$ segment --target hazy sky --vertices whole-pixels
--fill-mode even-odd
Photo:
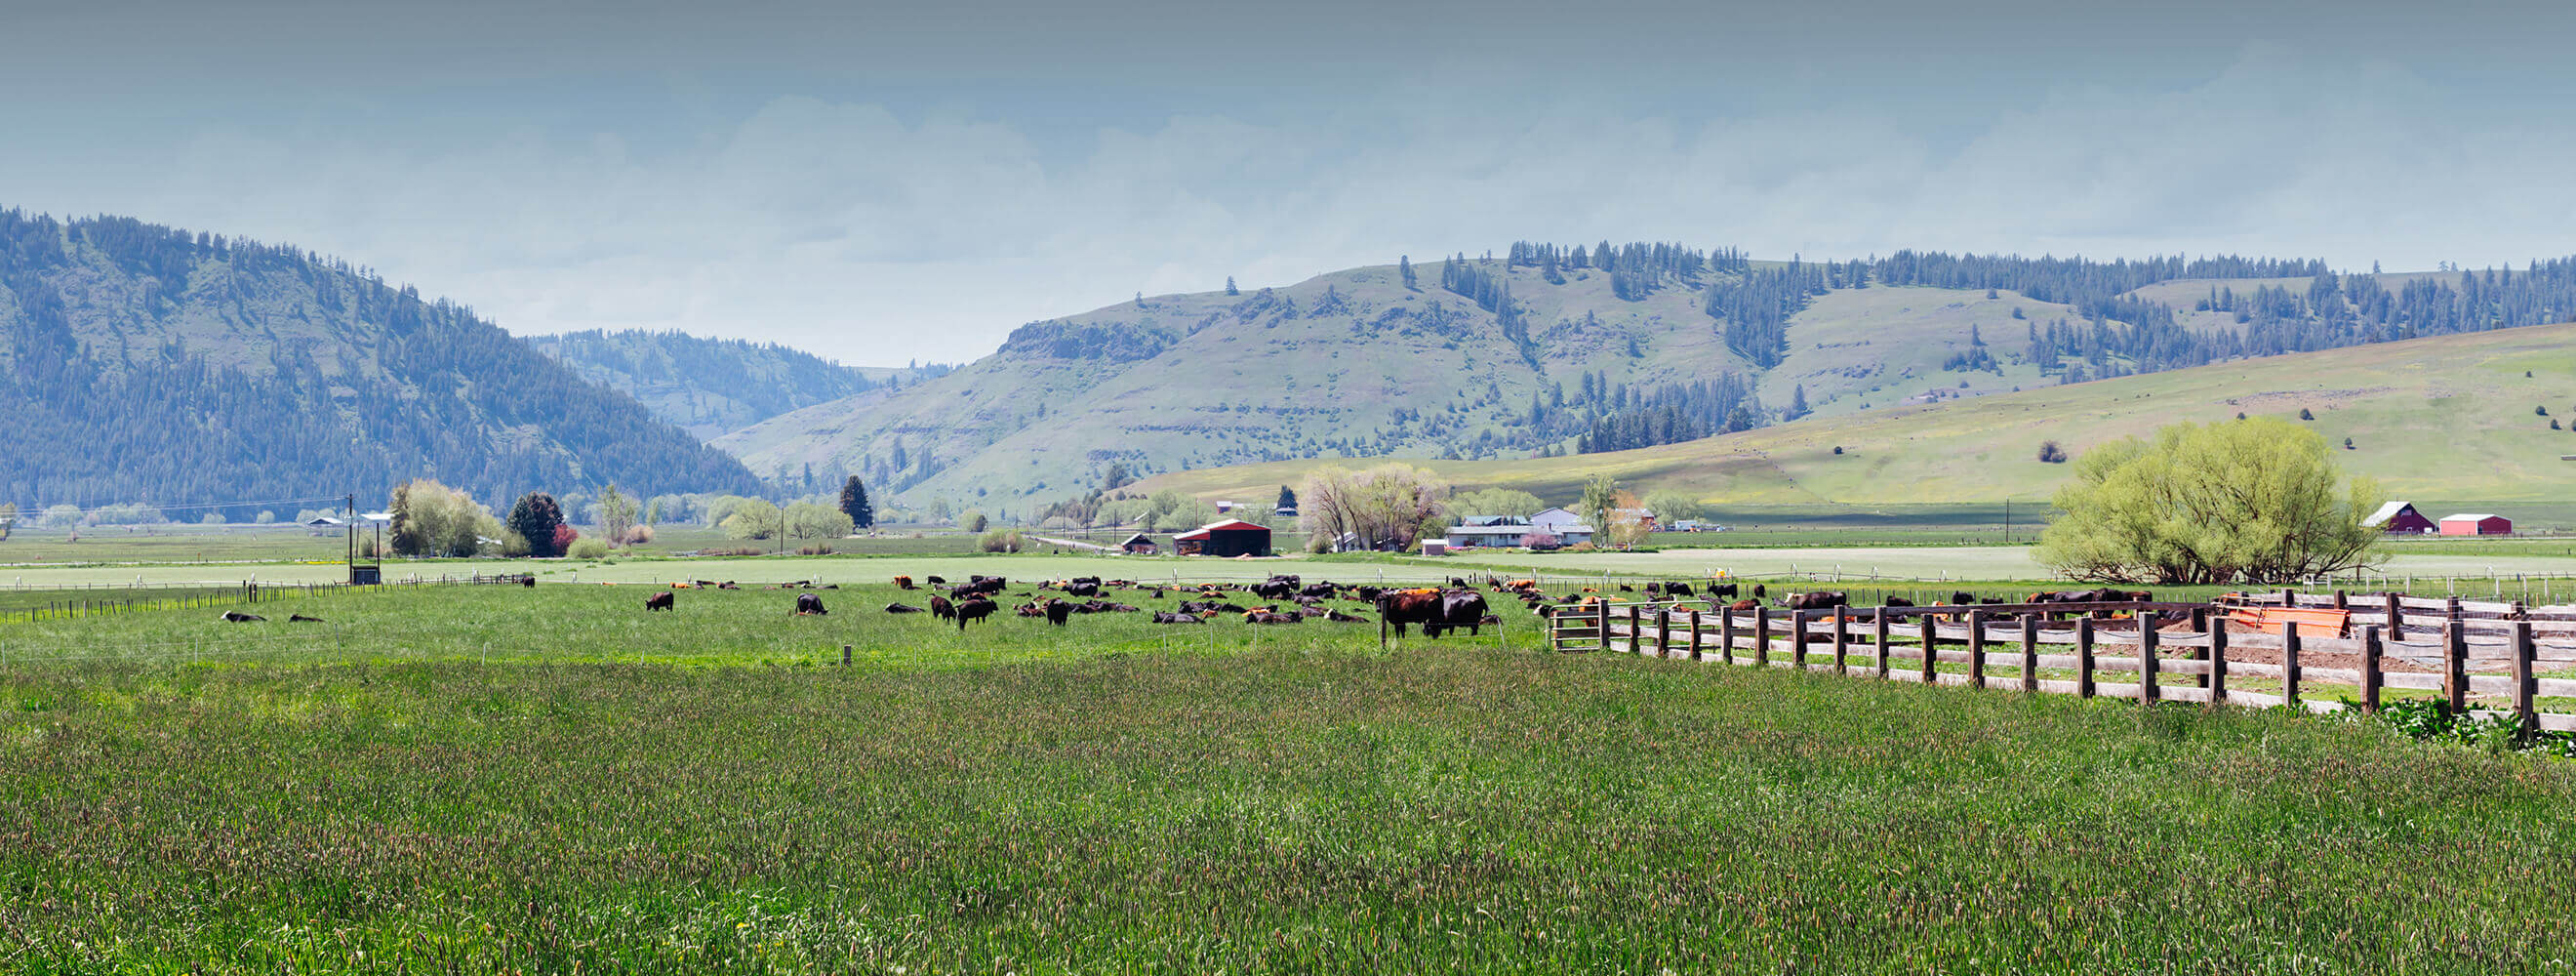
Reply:
[[[2235,251],[2407,269],[2576,254],[2576,72],[2562,66],[2576,5],[2527,3],[2135,3],[2096,9],[2072,2],[1544,3],[909,3],[241,3],[0,0],[0,205],[67,216],[110,213],[323,250],[475,307],[514,332],[640,327],[784,342],[854,363],[973,359],[1017,325],[1150,293],[1287,283],[1339,267],[1502,248],[1513,240],[1666,240],[1745,247],[1759,257],[1859,257],[1905,247],[2108,256]]]

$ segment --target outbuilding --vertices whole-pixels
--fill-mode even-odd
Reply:
[[[1232,556],[1271,556],[1271,529],[1258,524],[1237,519],[1227,519],[1175,536],[1176,551],[1181,555]]]
[[[2369,517],[2366,524],[2373,525],[2390,534],[2424,534],[2437,532],[2437,524],[2419,513],[2411,503],[2403,501],[2390,501],[2385,503]]]
[[[1146,555],[1157,555],[1160,551],[1159,544],[1147,534],[1140,532],[1131,536],[1120,544],[1121,550],[1129,554]]]
[[[2511,520],[2499,515],[2484,513],[2453,514],[2440,520],[2439,527],[2440,535],[2451,536],[2511,535],[2512,531]]]

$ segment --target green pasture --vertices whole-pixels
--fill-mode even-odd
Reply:
[[[646,614],[648,587],[547,584],[399,589],[264,601],[268,624],[222,624],[191,610],[0,627],[0,964],[8,972],[1215,972],[2550,973],[2576,946],[2559,906],[2574,896],[2576,763],[2408,743],[2370,722],[1931,687],[1531,648],[1526,615],[1508,609],[1505,637],[1414,638],[1382,651],[1373,625],[1151,625],[1129,615],[1077,617],[1069,628],[1007,617],[966,630],[880,611],[891,585],[824,591],[830,616],[794,618],[785,590],[681,591],[675,612]]]

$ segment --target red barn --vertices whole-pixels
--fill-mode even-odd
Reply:
[[[2402,501],[2391,501],[2384,504],[2368,518],[2367,524],[2375,525],[2387,533],[2415,535],[2435,532],[2438,528],[2433,521],[2419,513],[2411,503]]]
[[[2512,531],[2511,521],[2499,515],[2480,513],[2465,513],[2445,517],[2439,524],[2440,534],[2447,536],[2509,535]]]
[[[1181,555],[1232,556],[1271,556],[1271,530],[1264,526],[1237,519],[1226,519],[1174,537],[1176,550]]]

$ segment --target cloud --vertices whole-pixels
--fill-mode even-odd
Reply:
[[[2565,254],[2576,193],[2546,172],[2570,147],[2569,129],[2512,112],[2458,112],[2456,90],[2403,71],[2254,45],[2220,73],[2157,90],[2071,83],[1960,107],[1937,118],[1862,99],[1742,98],[1688,112],[1603,101],[1595,89],[1497,99],[1487,86],[1413,82],[1319,112],[1175,113],[1145,124],[1082,127],[1073,139],[1036,117],[799,95],[764,98],[728,113],[703,98],[646,138],[610,125],[463,124],[398,135],[381,126],[207,126],[169,143],[138,139],[40,159],[0,160],[0,181],[33,194],[18,205],[74,213],[104,211],[322,249],[470,305],[519,333],[637,326],[778,341],[857,363],[976,357],[1016,325],[1156,292],[1285,283],[1349,265],[1498,249],[1515,240],[1653,239],[1749,248],[1759,256],[1857,257],[1906,247],[2122,255],[2235,251],[2412,268]]]

